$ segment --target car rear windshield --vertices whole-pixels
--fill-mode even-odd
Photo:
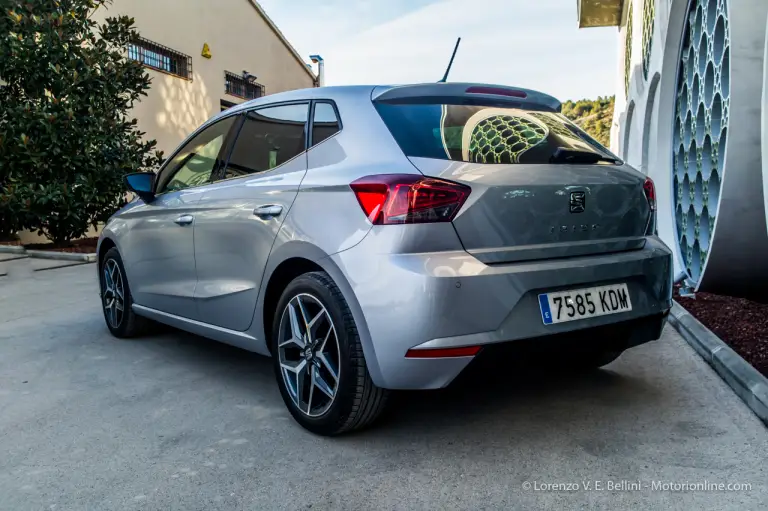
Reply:
[[[375,102],[376,109],[397,142],[407,156],[491,164],[532,164],[553,163],[562,152],[587,156],[583,161],[595,162],[604,158],[619,161],[617,157],[561,114],[552,112],[518,108],[457,104],[403,103]]]

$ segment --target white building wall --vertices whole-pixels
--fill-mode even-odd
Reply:
[[[658,42],[664,39],[671,0],[656,0],[656,19],[654,24],[653,41],[647,80],[643,75],[642,64],[643,57],[642,46],[643,11],[644,0],[626,0],[624,4],[623,23],[618,32],[617,39],[619,49],[618,70],[616,81],[616,100],[612,130],[611,149],[619,154],[630,164],[642,170],[643,140],[645,129],[645,120],[650,114],[657,120],[656,110],[647,108],[654,76],[660,75],[663,59],[664,48]],[[629,8],[632,3],[633,40],[631,44],[630,83],[628,94],[625,96],[625,39],[628,25],[627,20]],[[627,118],[630,104],[634,104],[634,111],[631,117],[632,124],[627,132]],[[658,93],[656,85],[653,89]]]
[[[728,72],[730,92],[727,111],[722,117],[728,121],[727,141],[719,153],[708,160],[700,142],[690,154],[699,161],[690,165],[687,150],[684,168],[676,167],[673,145],[676,102],[678,95],[677,76],[682,40],[688,19],[690,1],[706,4],[706,0],[656,0],[653,34],[647,77],[643,73],[642,37],[644,0],[624,0],[623,21],[616,37],[619,51],[615,109],[611,135],[611,149],[633,166],[650,176],[656,184],[659,207],[659,235],[674,250],[676,272],[684,272],[698,290],[755,297],[768,283],[768,165],[761,156],[768,153],[768,117],[763,111],[768,108],[768,92],[763,93],[763,81],[768,85],[768,49],[765,36],[768,0],[716,0],[716,12],[727,14],[729,61],[723,66]],[[674,181],[675,169],[678,175],[690,175],[685,204],[695,210],[696,221],[681,227],[676,211],[683,208],[680,192],[684,187]],[[705,160],[719,167],[719,193],[709,195],[706,182],[697,188],[695,181],[707,172]],[[632,2],[632,34],[629,89],[625,95],[625,38],[628,26],[627,17]],[[680,233],[694,235],[695,245],[681,241]],[[712,41],[712,36],[705,27],[702,32]],[[702,204],[712,209],[707,216]],[[706,216],[712,219],[706,224],[701,219]]]
[[[762,142],[761,146],[762,152],[762,171],[763,191],[764,207],[766,218],[766,226],[768,230],[768,21],[767,23],[766,34],[766,39],[764,55],[764,72],[761,114],[762,112]]]

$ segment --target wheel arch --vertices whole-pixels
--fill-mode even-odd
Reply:
[[[116,247],[116,243],[112,239],[108,237],[103,237],[99,242],[97,250],[97,255],[98,267],[101,268],[103,259],[108,250],[114,247]]]
[[[113,248],[117,249],[123,262],[125,277],[129,283],[131,280],[130,273],[131,271],[125,260],[121,247],[114,233],[107,228],[102,231],[98,242],[96,251],[97,253],[97,275],[100,274],[104,257],[109,250]]]
[[[283,245],[275,249],[270,255],[251,327],[251,333],[255,338],[263,341],[254,351],[270,356],[268,335],[271,334],[271,324],[275,311],[266,312],[268,292],[270,295],[270,304],[276,305],[284,289],[292,279],[309,271],[325,271],[339,288],[351,311],[360,337],[367,366],[373,380],[378,386],[383,380],[367,324],[359,302],[343,271],[330,256],[313,244],[302,241],[295,241]],[[285,280],[287,275],[293,275],[289,280]],[[296,273],[300,269],[308,270]]]
[[[264,330],[264,337],[267,349],[271,354],[271,344],[269,341],[272,335],[272,328],[277,305],[283,292],[290,282],[301,275],[315,271],[323,271],[323,268],[316,263],[308,259],[301,257],[291,257],[282,261],[271,274],[264,293],[264,298],[262,302],[262,323]]]

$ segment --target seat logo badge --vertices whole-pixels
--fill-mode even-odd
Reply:
[[[581,191],[571,192],[570,195],[569,208],[571,213],[581,213],[585,211],[585,200],[586,196],[585,192]]]

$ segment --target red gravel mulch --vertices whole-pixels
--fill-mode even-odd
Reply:
[[[744,299],[705,293],[697,293],[695,299],[680,297],[676,288],[674,299],[697,319],[725,342],[743,358],[764,375],[768,378],[768,305]]]
[[[61,252],[80,253],[95,253],[98,240],[98,237],[90,237],[71,241],[69,245],[56,247],[52,243],[29,244],[25,245],[25,248],[31,250],[41,250]]]

